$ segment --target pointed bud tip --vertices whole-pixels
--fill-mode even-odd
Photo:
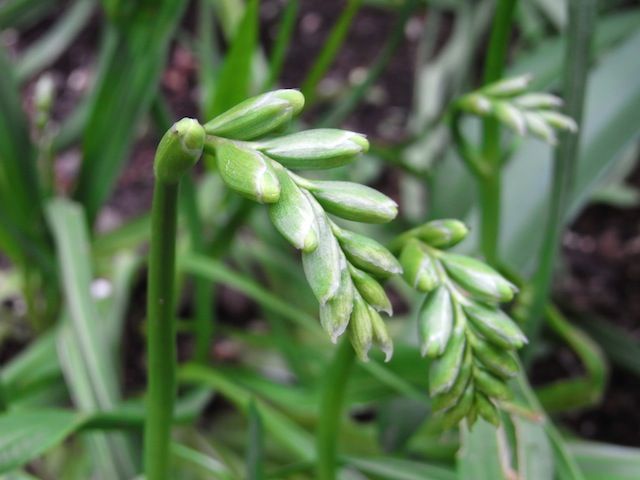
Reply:
[[[277,91],[276,96],[288,102],[291,106],[293,115],[296,115],[300,113],[304,107],[305,103],[305,99],[303,94],[299,90],[295,89],[283,89]]]
[[[205,132],[203,126],[196,120],[192,118],[184,118],[173,124],[172,131],[174,132],[179,136],[181,143],[186,152],[198,152],[198,156],[202,152],[203,144],[204,146]]]

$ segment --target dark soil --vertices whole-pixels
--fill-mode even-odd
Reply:
[[[640,208],[622,209],[597,205],[586,209],[574,223],[565,237],[563,255],[568,270],[556,287],[556,294],[567,311],[595,314],[624,329],[640,341]],[[416,33],[410,22],[405,41],[383,75],[364,102],[345,122],[346,127],[365,133],[375,140],[386,142],[403,139],[403,129],[412,99]],[[637,377],[614,367],[602,405],[562,418],[563,422],[582,436],[596,440],[639,446],[640,413],[636,406],[640,404],[640,384]],[[362,69],[373,63],[382,48],[394,22],[394,16],[385,10],[365,6],[358,14],[336,61],[320,88],[330,97],[362,76]],[[150,127],[134,146],[130,159],[111,198],[100,219],[101,227],[108,228],[147,210],[150,205],[152,183],[150,175],[156,137]],[[285,63],[281,84],[287,88],[300,85],[345,2],[302,0],[293,43]],[[98,13],[80,39],[51,69],[57,84],[59,93],[53,117],[59,123],[70,113],[89,86],[99,38],[100,15]],[[183,45],[174,44],[171,51],[169,64],[163,76],[161,87],[175,116],[196,116],[196,59]],[[126,388],[134,391],[144,383],[139,327],[129,326],[123,346],[127,371]],[[533,382],[539,384],[562,375],[578,375],[582,370],[574,355],[559,347],[550,361],[541,363],[534,369]],[[261,37],[268,54],[275,38],[283,2],[279,0],[262,0],[261,5]],[[60,189],[66,191],[70,190],[79,159],[78,149],[72,149],[59,156],[57,167]],[[4,41],[16,56],[51,22],[51,18],[21,34],[12,33],[8,41],[5,31]],[[253,307],[225,293],[220,300],[225,317],[237,317],[240,322]],[[25,88],[25,105],[29,111],[33,83]],[[140,325],[144,312],[134,311],[135,325]],[[630,180],[635,185],[640,187],[640,170]],[[5,359],[15,348],[0,351],[0,359]],[[388,181],[381,185],[387,192],[396,189]],[[186,26],[193,22],[195,12],[188,12]],[[134,293],[143,296],[144,286],[140,285]],[[377,129],[384,123],[385,131]]]

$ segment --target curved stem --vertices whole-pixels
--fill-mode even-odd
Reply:
[[[350,372],[355,360],[355,354],[349,340],[345,338],[340,343],[333,359],[327,370],[327,374],[322,388],[318,429],[316,438],[317,454],[316,479],[321,480],[336,480],[338,446],[337,441],[339,431],[339,427],[342,420],[343,408],[346,387]]]
[[[173,411],[176,393],[176,360],[174,301],[174,285],[177,209],[179,184],[156,181],[153,197],[150,253],[149,257],[147,321],[148,368],[147,419],[145,424],[144,447],[144,466],[147,480],[169,480],[170,439]]]

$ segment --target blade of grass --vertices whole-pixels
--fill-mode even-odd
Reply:
[[[640,375],[640,343],[627,332],[611,323],[601,319],[593,318],[585,318],[581,320],[581,325],[601,347],[614,364],[636,375]]]
[[[278,33],[273,48],[269,64],[268,76],[261,90],[268,91],[276,84],[277,80],[280,76],[284,62],[286,53],[290,45],[292,36],[296,22],[297,15],[299,10],[299,0],[288,0],[281,18],[278,29]]]
[[[249,426],[246,460],[247,468],[247,480],[263,480],[265,476],[264,473],[264,461],[263,428],[261,415],[253,398],[248,406]]]

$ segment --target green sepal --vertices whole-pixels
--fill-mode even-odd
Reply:
[[[503,400],[509,400],[512,396],[511,391],[502,379],[498,378],[488,371],[483,368],[476,366],[473,373],[474,380],[476,385],[476,389],[488,396],[488,397]]]
[[[446,286],[441,285],[427,295],[418,313],[418,323],[421,354],[433,358],[441,355],[444,353],[450,339],[454,322],[454,311],[451,296]]]
[[[343,256],[341,260],[340,284],[334,296],[325,303],[320,305],[320,321],[323,328],[329,335],[333,343],[336,343],[338,338],[344,333],[348,325],[353,310],[354,298],[354,288],[346,261]]]
[[[242,102],[206,123],[204,127],[207,134],[237,140],[251,140],[280,129],[288,123],[296,115],[301,111],[304,105],[304,96],[299,91],[290,89],[283,89],[266,93],[246,100]]]
[[[261,142],[258,148],[267,155],[281,163],[288,168],[299,169],[324,169],[333,168],[344,165],[350,162],[359,154],[367,151],[369,146],[368,142],[365,137],[357,133],[336,129],[313,129]]]
[[[426,243],[435,248],[442,249],[447,249],[452,247],[457,244],[465,238],[469,231],[465,224],[459,220],[451,219],[439,219],[427,223],[421,226],[416,229],[416,236]]]
[[[360,295],[356,293],[354,297],[353,309],[350,320],[348,330],[350,340],[358,358],[363,361],[368,361],[368,353],[371,347],[373,339],[373,331],[369,308]]]
[[[314,181],[308,188],[327,212],[348,220],[370,223],[385,223],[394,219],[398,212],[398,206],[392,199],[372,188],[352,182],[340,181]]]
[[[221,177],[227,186],[247,198],[260,203],[276,203],[280,197],[280,185],[271,161],[262,154],[243,145],[230,141],[218,141],[215,146],[218,168]]]
[[[302,252],[302,258],[304,271],[309,284],[320,304],[324,304],[336,295],[339,288],[342,272],[342,265],[340,248],[333,234],[325,214],[312,197],[305,192],[314,213],[318,236],[318,245],[316,249],[310,252]]]
[[[431,407],[434,412],[444,411],[449,409],[456,405],[464,392],[472,376],[473,368],[473,356],[469,347],[466,349],[461,367],[457,377],[453,385],[449,391],[440,394],[433,397]]]
[[[374,240],[362,235],[345,230],[334,228],[334,231],[343,250],[349,261],[355,266],[372,274],[377,277],[386,278],[393,275],[402,273],[402,269],[397,259],[383,246]]]
[[[441,260],[452,279],[473,296],[482,301],[495,302],[507,302],[512,300],[517,288],[494,269],[482,262],[471,257],[455,254],[447,253],[441,256]]]
[[[378,311],[383,311],[392,316],[392,305],[384,289],[376,279],[364,272],[354,267],[350,266],[349,270],[354,284],[360,294],[367,303]]]
[[[475,303],[464,306],[466,315],[473,324],[478,332],[482,334],[484,338],[493,343],[497,346],[506,349],[515,349],[520,348],[528,342],[524,334],[514,321],[501,310],[497,308],[490,308]]]
[[[500,416],[498,411],[496,407],[490,399],[480,392],[476,392],[475,399],[475,405],[477,409],[479,415],[487,421],[497,427],[500,425]]]
[[[513,377],[518,373],[519,369],[518,364],[511,353],[500,349],[479,337],[468,329],[467,336],[469,341],[473,349],[474,354],[479,362],[488,370],[495,375],[505,380]]]
[[[469,382],[465,390],[458,403],[453,407],[445,412],[442,417],[442,424],[444,428],[451,428],[457,425],[470,411],[474,403],[475,391],[473,382]]]
[[[391,358],[393,354],[393,343],[389,334],[385,323],[381,316],[376,309],[369,305],[368,307],[374,341],[379,347],[385,355],[385,362],[388,362]]]
[[[296,248],[305,252],[310,252],[317,248],[318,238],[314,212],[306,196],[295,183],[284,168],[276,163],[273,167],[278,178],[281,190],[279,201],[269,206],[269,215],[272,222],[278,231]]]
[[[429,391],[431,396],[441,394],[450,390],[458,376],[464,355],[466,343],[464,323],[464,318],[456,318],[455,326],[450,339],[442,356],[432,361],[429,370]]]
[[[189,118],[183,118],[174,124],[164,135],[160,141],[156,151],[154,162],[154,170],[155,176],[159,181],[167,183],[177,183],[184,174],[195,165],[202,154],[205,137],[204,129],[196,120]]]
[[[403,276],[408,284],[420,292],[427,293],[433,290],[440,282],[434,261],[423,246],[421,242],[412,238],[406,242],[402,250],[399,258],[400,264],[403,270]]]

